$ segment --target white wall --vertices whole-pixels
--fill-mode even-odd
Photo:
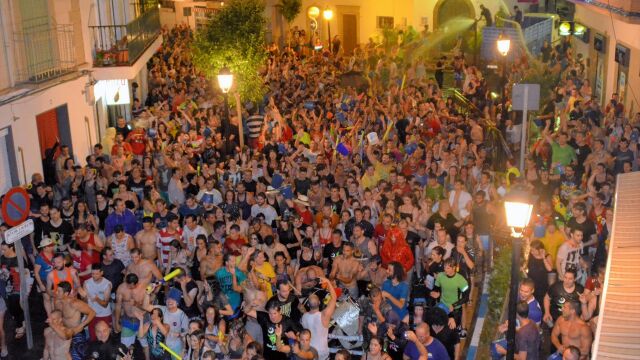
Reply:
[[[88,79],[85,75],[74,80],[65,82],[36,94],[31,95],[0,107],[0,128],[11,126],[13,135],[14,148],[20,181],[30,180],[30,176],[35,172],[42,172],[41,154],[37,134],[36,116],[66,103],[68,110],[74,152],[80,163],[84,166],[84,158],[90,153],[92,144],[96,142],[97,132],[95,126],[93,105],[86,103],[83,91]],[[24,149],[24,168],[18,148]],[[89,119],[90,137],[88,135],[87,126],[85,122],[85,116]],[[19,119],[13,121],[14,116]]]
[[[616,43],[619,43],[629,48],[631,52],[628,76],[627,93],[625,97],[625,107],[626,111],[640,112],[640,24],[630,24],[623,21],[605,11],[593,6],[576,3],[576,21],[580,22],[590,28],[592,32],[596,31],[607,36],[607,61],[606,78],[604,96],[605,103],[616,90],[616,83],[617,79],[618,65],[614,60]],[[589,46],[593,47],[593,42]]]

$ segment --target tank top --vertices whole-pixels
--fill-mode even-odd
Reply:
[[[304,268],[312,265],[316,266],[319,264],[318,263],[315,258],[315,249],[312,253],[312,255],[310,260],[305,260],[303,254],[302,256],[302,252],[300,255],[299,264],[300,264],[300,268]]]
[[[318,360],[324,360],[328,358],[330,353],[328,345],[328,333],[329,329],[322,324],[322,313],[318,311],[314,313],[305,313],[302,318],[301,322],[304,328],[309,329],[312,335],[311,338],[311,346],[317,350],[319,356]]]
[[[113,233],[111,242],[114,253],[114,257],[120,260],[126,268],[131,262],[131,257],[128,247],[127,249],[128,239],[129,235],[127,234],[124,241],[118,242],[115,235]]]
[[[208,347],[213,350],[216,354],[218,354],[222,353],[222,351],[218,343],[207,339],[206,338],[205,342],[207,346]],[[209,329],[208,327],[205,327],[205,336],[210,335],[217,337],[219,337],[220,336],[218,326],[214,324],[213,329]]]
[[[89,236],[89,240],[85,242],[81,241],[77,238],[76,237],[76,242],[77,242],[81,249],[87,252],[91,249],[88,248],[91,247],[92,249],[92,256],[91,254],[92,263],[95,264],[100,262],[100,253],[94,248],[96,248],[95,239],[95,234],[90,232]]]
[[[155,357],[160,357],[165,355],[165,351],[159,344],[165,342],[165,337],[159,329],[156,329],[154,337],[153,331],[151,326],[147,332],[146,338],[149,346],[149,350],[151,354]]]
[[[57,289],[58,284],[63,281],[66,281],[70,283],[72,290],[74,289],[74,282],[73,282],[70,268],[65,268],[66,275],[65,279],[60,279],[58,275],[58,271],[57,270],[53,270],[53,291],[54,293]]]
[[[97,203],[96,205],[96,210],[97,216],[99,220],[99,229],[103,231],[104,231],[106,222],[106,218],[108,217],[109,213],[109,206],[107,205],[101,210],[98,205]]]

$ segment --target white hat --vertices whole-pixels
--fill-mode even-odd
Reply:
[[[43,248],[54,244],[54,242],[51,238],[45,237],[40,242],[38,248]]]
[[[300,194],[294,201],[306,207],[310,207],[310,205],[308,197],[304,195]]]

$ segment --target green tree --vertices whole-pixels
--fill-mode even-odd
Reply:
[[[260,74],[260,69],[264,66],[267,56],[265,45],[266,21],[264,15],[265,5],[263,0],[234,0],[228,2],[219,12],[213,15],[205,27],[196,34],[192,46],[193,60],[197,67],[206,73],[208,77],[215,81],[218,71],[226,65],[234,75],[234,82],[242,98],[249,100],[261,101],[266,89]]]
[[[279,8],[280,12],[286,21],[288,26],[287,33],[288,33],[292,22],[293,22],[300,12],[302,7],[302,0],[281,0],[277,6]],[[290,44],[290,36],[289,38],[289,46]]]

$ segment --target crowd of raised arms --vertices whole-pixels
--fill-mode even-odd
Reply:
[[[508,102],[495,101],[480,70],[466,64],[462,53],[439,59],[433,78],[425,59],[405,60],[371,42],[346,56],[337,38],[321,51],[308,46],[304,33],[294,30],[293,48],[268,47],[268,60],[261,72],[267,92],[262,102],[243,102],[232,88],[229,137],[224,138],[224,105],[220,91],[193,65],[189,48],[193,33],[185,26],[163,30],[164,44],[148,63],[148,95],[142,99],[134,86],[133,120],[119,119],[86,159],[76,159],[64,143],[47,150],[42,173],[33,174],[29,189],[35,232],[22,240],[31,291],[41,296],[47,318],[43,359],[244,359],[456,359],[463,357],[461,345],[474,312],[470,293],[492,269],[496,230],[505,226],[501,200],[514,185],[528,189],[536,199],[531,223],[526,232],[528,250],[525,277],[520,284],[515,355],[520,359],[539,359],[545,338],[554,359],[588,359],[598,313],[611,223],[615,175],[638,169],[638,115],[629,120],[615,94],[601,110],[587,79],[584,60],[566,40],[552,48],[546,44],[540,61],[561,79],[535,119],[540,137],[527,154],[523,174],[496,141],[487,141],[490,132],[501,132],[511,153],[517,154],[521,138]],[[0,302],[2,357],[22,350],[7,348],[8,337],[25,337],[15,245],[2,242]],[[478,111],[467,111],[443,94],[443,67],[453,67],[455,85]],[[363,73],[370,81],[368,89],[360,91],[345,85],[342,73]],[[530,70],[525,56],[507,69],[510,80],[518,80]],[[506,341],[499,339],[487,345],[498,360],[506,353]],[[4,333],[6,311],[16,331]],[[238,134],[238,122],[243,121],[244,134]],[[3,223],[0,236],[10,227]]]

